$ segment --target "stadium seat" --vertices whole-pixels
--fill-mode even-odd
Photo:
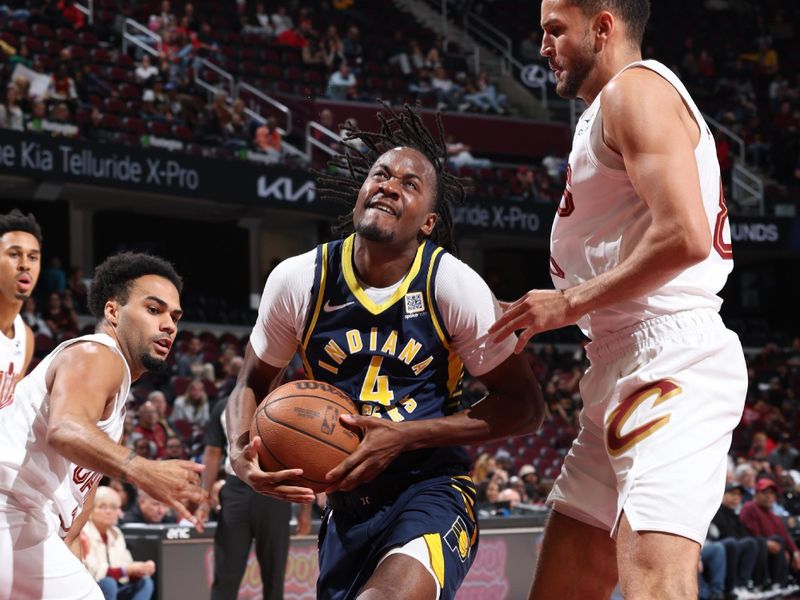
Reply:
[[[31,32],[33,35],[35,37],[42,40],[51,40],[55,37],[52,29],[48,25],[40,23],[36,23],[31,28]]]
[[[56,39],[64,43],[73,44],[77,42],[77,36],[72,29],[62,27],[57,29],[55,33]]]

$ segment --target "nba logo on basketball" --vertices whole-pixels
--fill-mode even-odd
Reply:
[[[329,406],[330,407],[326,407],[325,412],[321,426],[321,432],[325,434],[330,435],[334,432],[339,415],[339,411],[334,408]]]

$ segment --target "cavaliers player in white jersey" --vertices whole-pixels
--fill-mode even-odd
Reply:
[[[575,130],[565,191],[552,228],[550,268],[556,290],[532,290],[508,308],[492,329],[500,339],[522,328],[517,351],[536,333],[577,323],[592,341],[586,349],[592,365],[580,384],[584,404],[579,432],[548,500],[553,511],[548,523],[531,594],[534,599],[607,599],[619,579],[625,600],[697,599],[697,567],[700,547],[723,494],[731,432],[740,420],[748,381],[739,337],[725,328],[718,314],[722,300],[717,296],[732,268],[730,233],[713,138],[694,102],[676,76],[657,61],[642,61],[640,48],[650,9],[648,0],[543,0],[541,8],[542,54],[550,60],[560,96],[583,99],[588,106]]]
[[[31,295],[39,277],[41,265],[41,229],[32,214],[25,215],[15,208],[9,213],[0,215],[0,407],[13,393],[15,384],[26,372],[34,350],[34,337],[32,331],[24,322],[20,314],[24,301]]]
[[[97,268],[89,296],[90,309],[98,319],[96,333],[62,343],[17,385],[13,395],[0,412],[0,600],[34,599],[103,599],[102,593],[80,561],[67,546],[76,539],[90,511],[81,511],[85,503],[90,510],[97,482],[103,474],[127,480],[193,521],[182,501],[201,501],[206,495],[198,485],[202,466],[188,461],[149,461],[120,445],[129,386],[147,370],[162,368],[176,334],[181,313],[179,291],[182,283],[170,264],[158,258],[142,254],[122,253],[111,257]]]

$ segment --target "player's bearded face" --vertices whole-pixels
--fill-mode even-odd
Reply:
[[[556,91],[562,98],[576,98],[581,87],[596,63],[596,56],[591,39],[590,30],[587,30],[586,35],[576,47],[570,56],[557,55],[554,60],[562,70],[556,84]]]

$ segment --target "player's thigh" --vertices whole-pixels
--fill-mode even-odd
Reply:
[[[616,393],[616,401],[608,407],[606,434],[611,463],[619,478],[618,514],[624,513],[633,531],[660,532],[684,537],[700,544],[704,541],[709,524],[722,499],[732,432],[740,420],[747,384],[747,379],[738,339],[722,330],[717,332],[697,332],[678,342],[666,343],[648,350],[645,366],[633,376],[621,382]]]
[[[73,554],[56,534],[52,534],[39,544],[28,547],[23,550],[15,550],[12,557],[13,567],[13,584],[11,598],[40,598],[44,600],[104,600],[101,590],[79,559]]]
[[[530,600],[548,600],[556,597],[562,600],[607,600],[617,583],[617,573],[615,543],[608,530],[596,527],[557,512],[553,511],[548,520],[540,553],[537,562]]]
[[[697,567],[700,556],[700,544],[684,537],[662,532],[634,531],[624,513],[619,524],[617,539],[617,552],[620,583],[623,595],[626,599],[637,600],[694,600],[697,596]]]
[[[372,575],[357,596],[357,600],[381,600],[392,597],[396,600],[437,600],[440,595],[440,589],[434,574],[427,564],[428,558],[409,554],[402,552],[394,552],[383,559],[376,568]],[[428,552],[423,540],[422,545],[424,552]]]

